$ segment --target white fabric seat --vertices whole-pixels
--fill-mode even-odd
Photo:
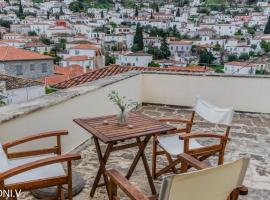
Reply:
[[[61,163],[58,163],[54,164],[48,165],[31,170],[25,172],[14,176],[9,178],[5,180],[5,184],[10,184],[36,180],[40,179],[49,178],[57,176],[61,176],[66,175],[66,174],[63,167]],[[14,168],[24,164],[43,159],[55,156],[55,154],[50,154],[46,155],[36,156],[31,157],[27,157],[15,159],[9,159],[8,162],[8,166],[6,170]]]
[[[180,140],[179,135],[170,135],[166,136],[161,136],[157,138],[158,141],[160,146],[167,152],[172,156],[175,157],[180,154],[183,153],[184,149],[184,140]],[[203,147],[203,146],[198,143],[195,139],[190,139],[189,142],[189,148],[191,149]]]

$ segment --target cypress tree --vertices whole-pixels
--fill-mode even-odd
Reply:
[[[138,7],[136,5],[135,12],[134,16],[137,17],[139,15],[138,11]]]
[[[102,9],[101,13],[101,17],[103,20],[104,16],[104,13]]]
[[[137,25],[135,34],[132,48],[132,52],[133,50],[134,52],[143,50],[144,46],[143,39],[143,29],[140,24],[139,22]]]
[[[264,34],[270,34],[270,17],[269,17],[266,25],[264,30]]]
[[[21,17],[23,14],[23,9],[21,0],[19,0],[19,13]]]
[[[162,39],[160,50],[162,54],[165,59],[169,58],[171,54],[167,41],[167,39],[168,38],[164,37]]]
[[[180,9],[178,8],[176,13],[176,17],[180,17]]]
[[[159,6],[157,4],[156,9],[157,14],[159,11]]]

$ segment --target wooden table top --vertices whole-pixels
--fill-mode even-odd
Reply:
[[[149,117],[143,114],[136,112],[130,112],[128,115],[128,125],[118,125],[117,120],[117,115],[111,115],[92,118],[81,118],[72,120],[90,133],[105,143],[115,142],[123,140],[135,138],[143,136],[152,135],[169,131],[175,130],[176,128]],[[107,123],[103,122],[107,120]],[[128,127],[131,125],[133,127]]]

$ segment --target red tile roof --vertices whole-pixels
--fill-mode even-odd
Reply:
[[[89,58],[89,57],[85,55],[86,56],[83,55],[81,56],[71,56],[64,59],[64,61],[83,61],[92,59],[93,58]]]
[[[52,57],[44,55],[30,51],[13,47],[9,46],[0,46],[0,61],[7,61],[24,60],[40,60],[49,59],[53,59]]]
[[[67,75],[71,78],[75,77],[76,76],[82,75],[84,72],[84,70],[82,66],[78,65],[71,65],[64,67],[54,66],[54,73],[56,74]]]
[[[81,44],[74,46],[69,49],[96,49],[94,50],[100,49],[94,45],[88,44]]]
[[[156,71],[183,72],[204,72],[211,71],[211,69],[207,67],[199,66],[179,67],[164,68],[154,67],[141,67],[125,66],[111,65],[106,67],[94,70],[66,81],[56,84],[51,86],[58,89],[64,89],[79,85],[85,83],[93,81],[110,76],[126,72],[133,70],[144,71]]]

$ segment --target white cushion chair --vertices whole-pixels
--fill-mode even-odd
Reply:
[[[205,164],[199,161],[187,154],[183,153],[178,157],[185,163],[194,167],[200,170],[181,174],[175,174],[164,177],[160,191],[158,200],[237,200],[239,195],[246,195],[248,192],[247,188],[243,186],[243,182],[246,172],[249,160],[248,158],[242,158],[236,161],[222,165],[210,168]],[[116,170],[109,170],[107,173],[110,179],[110,200],[117,199],[117,187],[119,186],[130,199],[137,200],[145,200],[156,199],[154,198],[148,197],[138,189],[132,185],[129,181]]]
[[[0,158],[1,162],[0,169],[0,189],[16,189],[24,191],[29,190],[54,186],[58,186],[58,199],[64,199],[62,185],[68,184],[68,198],[72,200],[72,181],[71,160],[77,160],[81,158],[79,154],[69,154],[61,155],[61,143],[60,136],[69,134],[65,130],[63,131],[52,131],[29,136],[15,141],[4,144],[0,144]],[[46,138],[49,137],[57,137],[57,145],[52,148],[46,148],[37,150],[33,150],[17,152],[9,152],[8,150],[12,147],[16,146],[20,144],[39,139]],[[63,167],[62,162],[67,162],[67,173]]]
[[[204,160],[210,156],[214,154],[219,153],[219,159],[218,164],[223,164],[224,160],[224,153],[227,141],[229,136],[230,128],[234,112],[233,108],[221,108],[214,105],[198,97],[195,104],[191,122],[193,125],[193,119],[196,113],[198,115],[207,121],[213,124],[226,126],[225,134],[220,134],[208,132],[192,132],[190,127],[191,132],[183,133],[170,134],[158,136],[155,139],[154,145],[157,145],[162,148],[168,159],[169,165],[156,173],[156,163],[153,164],[153,175],[155,178],[163,174],[171,171],[175,171],[175,167],[180,161],[176,159],[180,153],[186,153],[195,157],[200,160]],[[202,146],[196,139],[201,138],[207,138],[215,138],[220,139],[220,142],[217,144]],[[154,157],[153,162],[156,162],[157,150],[154,146],[153,157]],[[187,165],[182,165],[182,171],[187,171]],[[166,122],[166,119],[161,120]]]

